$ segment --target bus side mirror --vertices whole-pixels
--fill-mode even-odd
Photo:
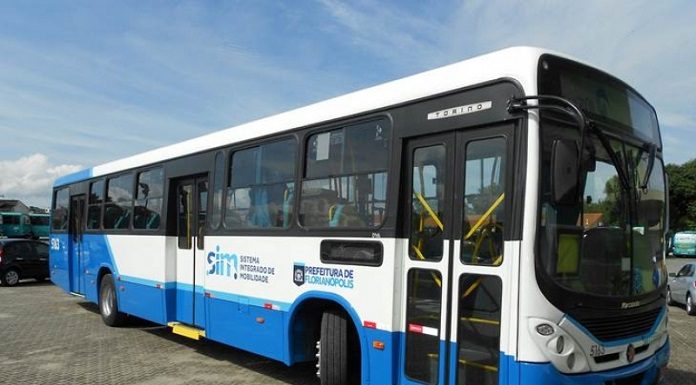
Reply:
[[[551,173],[551,180],[553,200],[556,204],[568,205],[575,204],[578,198],[577,184],[578,176],[578,164],[579,160],[578,147],[576,141],[567,139],[556,139],[552,146]]]
[[[646,223],[648,227],[652,227],[660,223],[662,215],[663,202],[657,199],[653,200],[647,200],[639,202],[639,210],[643,212],[645,216]]]

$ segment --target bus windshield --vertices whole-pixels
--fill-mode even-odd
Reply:
[[[629,297],[649,293],[659,288],[665,280],[662,261],[663,247],[665,187],[662,163],[657,159],[649,178],[647,189],[640,188],[640,182],[647,169],[648,155],[646,151],[615,140],[611,140],[612,150],[620,154],[622,162],[618,167],[624,167],[632,183],[628,189],[622,188],[616,166],[612,163],[606,149],[599,145],[597,138],[593,138],[595,153],[594,157],[595,167],[584,174],[584,189],[582,204],[572,205],[555,205],[549,201],[542,202],[542,223],[545,249],[542,253],[541,261],[545,271],[560,285],[573,291],[606,296]]]
[[[618,82],[607,78],[608,86],[601,82],[602,74],[598,74],[593,82],[580,87],[567,87],[568,84],[581,84],[588,75],[579,70],[563,68],[550,76],[567,85],[559,89],[557,84],[546,80],[542,72],[548,69],[540,69],[540,93],[557,93],[561,96],[584,101],[580,105],[583,111],[597,126],[596,132],[586,132],[583,168],[579,180],[582,193],[574,203],[559,203],[552,200],[551,170],[546,166],[542,166],[542,184],[538,260],[537,266],[554,284],[569,293],[620,298],[632,298],[654,293],[666,282],[666,271],[664,267],[665,179],[662,161],[656,156],[651,162],[650,145],[659,145],[659,134],[653,109],[631,90],[620,90]],[[543,114],[540,124],[542,141],[542,165],[551,165],[552,144],[558,139],[572,139],[579,143],[580,135],[576,127],[548,114]],[[602,110],[591,99],[598,95],[610,95],[609,104],[615,107]],[[587,87],[592,87],[609,92],[589,92]]]

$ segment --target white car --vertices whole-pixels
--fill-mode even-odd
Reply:
[[[667,300],[669,305],[676,304],[685,304],[688,315],[696,315],[696,263],[684,264],[677,273],[669,273],[670,279],[667,288]]]

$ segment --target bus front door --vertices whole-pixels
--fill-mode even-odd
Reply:
[[[69,257],[70,291],[79,294],[84,294],[85,282],[84,266],[85,262],[83,253],[84,249],[83,240],[85,225],[84,221],[85,217],[85,195],[76,195],[71,197],[69,211],[69,244],[68,248],[69,252]]]
[[[177,199],[177,231],[176,280],[176,315],[177,321],[202,328],[205,328],[204,293],[205,260],[204,249],[204,232],[207,214],[208,200],[208,180],[206,176],[198,176],[176,181],[174,185]]]
[[[510,298],[503,298],[503,271],[507,268],[503,256],[507,211],[510,205],[506,204],[507,172],[512,126],[496,126],[487,128],[433,135],[408,141],[408,199],[404,199],[409,241],[404,264],[406,288],[402,300],[406,307],[402,346],[402,382],[408,384],[474,384],[495,385],[499,383],[501,327],[513,327],[504,322],[502,304]]]

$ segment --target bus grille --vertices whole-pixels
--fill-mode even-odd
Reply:
[[[591,333],[598,339],[602,341],[613,341],[642,335],[650,331],[654,325],[663,307],[658,308],[641,313],[629,315],[588,319],[579,319],[578,321]]]

